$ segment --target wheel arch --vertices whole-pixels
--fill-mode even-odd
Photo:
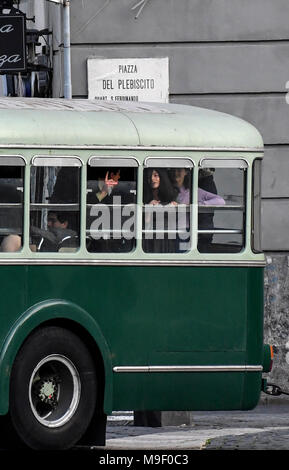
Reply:
[[[9,410],[9,391],[11,370],[15,359],[21,347],[29,336],[38,329],[50,325],[59,326],[67,328],[75,333],[83,340],[90,351],[95,364],[100,372],[101,382],[98,377],[100,397],[104,413],[109,414],[112,410],[113,384],[112,375],[111,352],[98,324],[92,316],[86,311],[79,306],[71,302],[60,299],[52,299],[34,305],[25,311],[12,326],[5,340],[0,353],[0,382],[1,386],[0,405],[0,414],[6,414]]]

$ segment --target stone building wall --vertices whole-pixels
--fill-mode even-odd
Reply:
[[[274,358],[272,371],[268,376],[268,381],[275,383],[289,392],[289,253],[267,253],[267,265],[265,269],[264,284],[264,338],[265,342],[274,345]]]

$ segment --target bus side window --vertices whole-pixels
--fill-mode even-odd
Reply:
[[[0,243],[1,241],[0,250],[2,252],[7,252],[18,251],[22,248],[23,225],[23,198],[24,176],[24,165],[12,166],[0,165]]]
[[[49,166],[49,159],[45,165],[31,166],[31,188],[30,221],[30,246],[32,251],[51,252],[72,251],[76,251],[80,242],[79,238],[80,224],[79,210],[80,196],[80,167],[61,166]]]
[[[111,252],[115,253],[122,252],[130,252],[135,248],[136,240],[135,236],[136,214],[137,167],[133,166],[129,167],[117,166],[110,166],[107,160],[108,166],[87,166],[87,241],[86,245],[89,252]]]
[[[246,181],[247,165],[244,161],[238,160],[219,161],[205,160],[202,167],[199,171],[198,208],[198,250],[203,253],[236,253],[241,251],[245,245],[245,225]]]
[[[144,169],[143,188],[143,251],[149,253],[182,253],[186,252],[190,249],[191,215],[191,200],[192,172],[191,168],[176,167],[168,168],[151,167]]]

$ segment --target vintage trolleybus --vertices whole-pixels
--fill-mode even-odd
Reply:
[[[262,373],[269,371],[271,358],[270,347],[263,344],[263,278],[264,256],[260,250],[260,165],[263,154],[262,138],[255,128],[242,120],[219,112],[179,105],[109,103],[84,100],[60,100],[4,98],[0,100],[0,316],[0,415],[1,435],[15,435],[27,446],[34,449],[66,449],[79,443],[104,444],[106,416],[116,410],[217,410],[252,409],[258,402],[262,388]]]

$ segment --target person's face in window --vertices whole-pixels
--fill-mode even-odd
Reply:
[[[120,178],[120,170],[119,170],[115,173],[111,172],[110,176],[112,180],[116,182],[117,183]]]
[[[158,189],[160,185],[160,178],[159,173],[155,170],[153,170],[151,177],[151,182],[150,182],[152,189]]]
[[[182,187],[184,183],[184,179],[187,173],[185,169],[176,169],[175,172],[175,181],[178,188],[180,188]]]
[[[49,214],[47,222],[48,228],[67,228],[67,223],[66,221],[64,222],[59,221],[56,214]]]

